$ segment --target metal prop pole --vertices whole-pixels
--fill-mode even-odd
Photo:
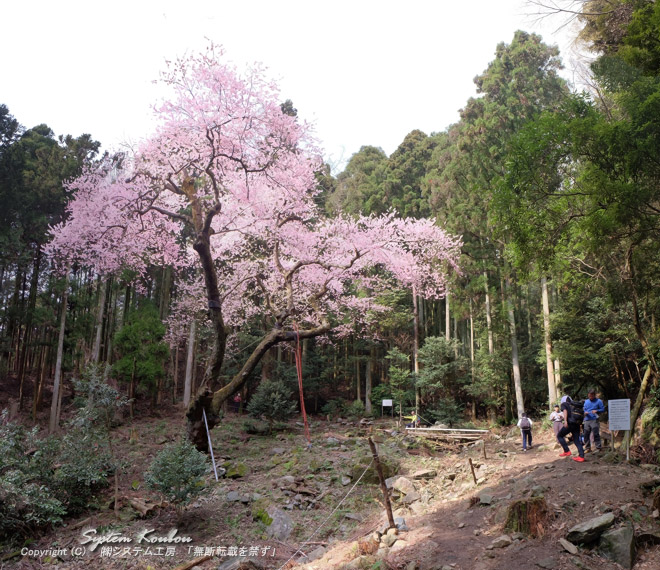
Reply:
[[[208,426],[206,414],[203,407],[203,417],[207,433],[209,449],[210,451],[213,467],[216,481],[218,481],[218,477],[217,470],[214,458],[213,450],[212,445],[210,433]]]

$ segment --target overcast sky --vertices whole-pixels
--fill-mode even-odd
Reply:
[[[291,99],[300,116],[314,123],[328,160],[337,168],[363,145],[379,146],[390,155],[413,128],[429,133],[443,130],[458,119],[458,111],[476,91],[472,79],[487,67],[499,42],[510,42],[517,28],[540,33],[548,44],[558,44],[564,54],[567,42],[553,32],[562,22],[546,22],[541,28],[523,0],[472,0],[460,3],[453,0],[332,0],[325,2],[310,0],[140,0],[100,2],[89,0],[23,0],[7,2],[2,11],[4,23],[0,39],[0,103],[5,103],[14,117],[27,128],[46,122],[57,135],[89,133],[109,151],[148,135],[151,128],[151,105],[160,97],[154,84],[167,59],[206,47],[209,39],[225,47],[227,58],[239,64],[257,61],[267,64],[271,76],[279,81],[283,99]]]

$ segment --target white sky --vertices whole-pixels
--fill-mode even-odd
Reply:
[[[380,146],[390,155],[413,128],[428,133],[441,131],[458,119],[458,111],[476,91],[472,79],[487,67],[499,42],[510,42],[516,28],[540,33],[548,44],[558,44],[566,61],[566,41],[553,33],[561,21],[546,22],[542,29],[528,13],[534,11],[521,0],[379,0],[231,0],[115,0],[111,3],[91,0],[12,0],[2,9],[4,24],[0,36],[0,102],[7,105],[11,114],[27,128],[46,122],[57,135],[89,133],[108,150],[119,149],[125,141],[136,141],[150,133],[151,106],[160,97],[153,82],[164,68],[164,60],[204,48],[210,39],[225,47],[227,57],[238,64],[257,61],[267,64],[271,77],[279,80],[283,100],[290,98],[302,117],[314,123],[331,165],[339,166],[364,145]]]

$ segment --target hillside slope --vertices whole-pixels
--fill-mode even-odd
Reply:
[[[653,533],[660,543],[660,520],[653,504],[653,484],[660,484],[660,468],[651,465],[633,466],[608,453],[590,454],[582,465],[559,456],[550,432],[535,432],[534,448],[523,454],[516,428],[489,437],[484,460],[482,446],[446,445],[433,449],[399,432],[391,421],[381,419],[369,425],[344,420],[311,422],[312,445],[309,449],[300,424],[292,422],[287,430],[271,436],[245,434],[242,417],[231,413],[212,433],[216,463],[225,475],[217,483],[211,473],[206,492],[179,514],[143,486],[142,474],[159,448],[180,436],[182,422],[175,410],[167,417],[145,419],[117,428],[114,436],[126,465],[120,477],[120,520],[114,517],[111,491],[99,499],[96,511],[40,537],[2,562],[2,568],[118,568],[182,568],[196,560],[198,568],[293,568],[327,570],[347,568],[441,570],[527,570],[531,567],[562,569],[586,568],[607,570],[621,567],[602,556],[597,547],[581,546],[571,555],[560,542],[575,524],[612,512],[615,529],[630,520],[639,539],[635,570],[660,569],[660,546],[653,543]],[[382,537],[375,533],[385,530],[386,519],[367,441],[369,434],[378,442],[379,454],[389,477],[395,517],[403,517],[407,529],[394,536]],[[536,538],[504,529],[510,504],[542,496],[548,510],[534,521]],[[92,540],[108,540],[91,551]],[[143,518],[138,511],[143,505],[149,510]],[[470,458],[475,469],[476,485],[469,464]],[[81,556],[71,556],[76,548]]]

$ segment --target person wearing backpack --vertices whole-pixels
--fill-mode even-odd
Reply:
[[[578,456],[571,458],[575,461],[580,462],[584,462],[584,450],[580,438],[580,428],[582,421],[582,417],[569,396],[566,395],[561,398],[561,411],[564,417],[564,422],[562,428],[557,435],[557,441],[562,446],[563,452],[559,457],[567,457],[572,455],[565,438],[566,435],[571,434],[578,451]]]
[[[528,418],[526,413],[523,412],[516,426],[521,429],[522,439],[522,448],[523,452],[527,452],[527,446],[528,444],[530,449],[532,446],[532,432],[531,430],[533,422]]]
[[[588,398],[584,404],[584,433],[585,451],[588,452],[592,450],[592,438],[595,449],[592,451],[597,454],[602,448],[602,444],[599,429],[599,414],[604,412],[604,403],[596,395],[596,391],[592,388],[588,393]]]

